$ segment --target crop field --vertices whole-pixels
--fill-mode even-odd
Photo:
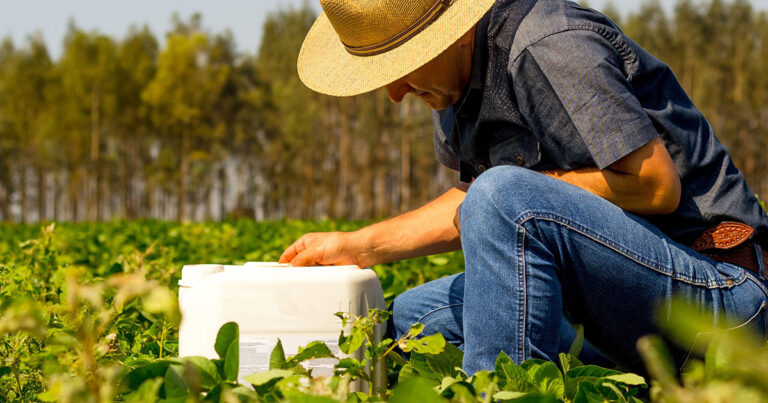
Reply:
[[[340,334],[339,346],[345,353],[365,349],[365,360],[339,359],[332,377],[315,377],[300,365],[304,361],[332,356],[323,343],[310,343],[296,355],[286,357],[280,346],[272,352],[269,371],[245,376],[248,383],[238,383],[238,328],[234,322],[221,327],[215,348],[220,358],[211,360],[200,357],[178,358],[178,326],[177,283],[182,265],[200,263],[239,264],[249,261],[276,261],[283,249],[304,232],[355,230],[366,223],[333,221],[288,221],[261,223],[251,221],[193,224],[140,221],[103,223],[21,225],[0,224],[0,401],[59,401],[70,402],[151,401],[267,401],[332,402],[389,401],[393,402],[558,401],[578,402],[655,400],[662,401],[764,401],[768,399],[768,350],[764,344],[752,343],[749,335],[717,331],[705,352],[707,362],[694,360],[682,375],[677,374],[667,359],[661,339],[648,336],[637,345],[646,360],[649,377],[581,364],[578,360],[579,341],[555,363],[534,359],[518,365],[500,353],[495,369],[468,376],[460,370],[462,353],[437,334],[418,338],[423,328],[416,324],[401,340],[372,340],[373,325],[387,320],[388,311],[372,311],[366,318],[340,314],[349,331]],[[408,288],[464,269],[460,252],[374,267],[381,281],[387,302]],[[389,369],[385,387],[373,388],[375,373],[368,368],[380,361]],[[692,314],[681,317],[679,335],[696,331],[700,322]],[[370,381],[366,392],[350,392],[350,383],[358,379]]]

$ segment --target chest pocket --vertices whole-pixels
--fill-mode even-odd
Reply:
[[[515,133],[510,137],[505,139],[489,147],[489,159],[492,166],[507,165],[512,165],[530,168],[538,164],[541,159],[539,143],[535,137],[528,133]]]

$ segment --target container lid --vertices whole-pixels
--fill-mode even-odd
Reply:
[[[195,265],[185,265],[182,269],[182,278],[179,280],[178,285],[184,287],[193,287],[198,283],[213,275],[224,271],[224,267],[222,265],[208,264],[199,264]]]
[[[356,265],[325,266],[299,266],[295,267],[290,265],[286,263],[266,262],[246,262],[243,267],[247,269],[265,269],[286,268],[295,270],[308,269],[315,269],[338,270],[348,270],[352,269],[356,270],[360,270],[360,267]]]
[[[291,265],[287,263],[267,262],[246,262],[244,266],[248,268],[267,267],[281,267],[285,268],[287,267],[291,267]]]

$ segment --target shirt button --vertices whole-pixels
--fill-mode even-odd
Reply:
[[[518,156],[515,158],[515,162],[519,165],[521,166],[524,165],[525,161],[523,157],[522,156]]]
[[[734,284],[734,280],[730,279],[726,279],[728,280],[726,282],[729,286]]]
[[[478,167],[478,171],[481,173],[485,172],[487,169],[487,167],[485,165],[481,164]]]

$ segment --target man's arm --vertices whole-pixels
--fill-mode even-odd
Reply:
[[[680,202],[681,186],[679,175],[670,156],[661,140],[657,138],[614,163],[602,171],[595,168],[588,168],[571,171],[548,171],[543,173],[591,192],[607,200],[629,212],[641,215],[651,215],[670,214],[676,210]]]
[[[454,215],[466,196],[468,185],[463,184],[449,190],[441,196],[420,208],[385,221],[368,226],[354,232],[313,233],[304,235],[290,246],[280,257],[280,263],[290,263],[295,266],[356,264],[361,267],[366,267],[376,264],[452,251],[460,249],[459,233],[453,222]]]

